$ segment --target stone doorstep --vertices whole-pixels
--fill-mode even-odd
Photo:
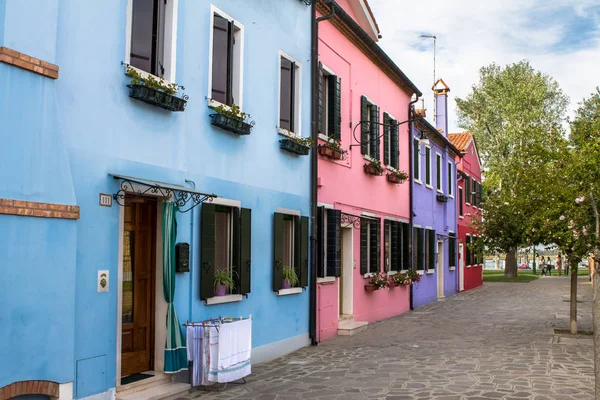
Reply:
[[[191,388],[190,384],[178,382],[170,382],[168,383],[164,383],[157,386],[147,388],[147,389],[131,393],[123,396],[121,392],[117,394],[117,400],[174,400],[182,396],[189,394]]]
[[[143,374],[155,375],[153,377],[145,379],[140,380],[126,385],[122,385],[118,386],[116,390],[119,396],[126,396],[135,392],[141,391],[168,383],[172,382],[172,376],[156,371],[148,371]]]
[[[345,324],[349,322],[353,322],[354,320],[354,315],[344,314],[342,314],[338,316],[339,325]]]
[[[338,330],[338,335],[345,336],[350,336],[362,331],[366,330],[368,326],[368,322],[363,322],[353,321],[345,323],[339,325]]]

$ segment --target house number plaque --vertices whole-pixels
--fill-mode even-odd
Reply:
[[[112,196],[108,194],[106,194],[100,193],[99,204],[101,206],[108,207],[112,207]]]

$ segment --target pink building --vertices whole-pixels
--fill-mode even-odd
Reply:
[[[410,172],[409,104],[413,95],[422,94],[376,43],[380,34],[375,19],[366,0],[339,0],[329,3],[317,2],[318,17],[331,16],[331,9],[335,8],[334,16],[319,23],[319,60],[321,65],[318,182],[318,229],[317,340],[321,341],[339,334],[352,334],[369,323],[403,313],[410,309],[410,287],[402,286],[384,290],[369,291],[365,289],[371,275],[378,272],[396,273],[410,268],[410,185],[401,174]]]

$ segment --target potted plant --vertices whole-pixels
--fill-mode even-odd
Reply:
[[[411,284],[412,282],[411,273],[410,275],[409,271],[405,271],[397,274],[392,277],[392,280],[396,286],[407,286]]]
[[[383,272],[378,272],[370,277],[367,285],[365,285],[365,290],[370,292],[381,289],[387,289],[390,285],[390,278]]]
[[[283,266],[282,273],[283,282],[282,283],[282,288],[284,289],[288,289],[295,286],[299,283],[299,279],[295,269],[293,267],[287,266]]]
[[[227,289],[232,289],[235,285],[234,281],[228,270],[224,269],[216,269],[214,274],[215,296],[223,296],[227,293]]]
[[[340,160],[344,158],[348,151],[342,149],[340,140],[331,138],[324,144],[318,146],[319,154],[325,157],[336,160]]]
[[[295,154],[302,155],[308,155],[311,148],[313,144],[313,140],[311,138],[296,137],[292,138],[288,138],[280,140],[280,147],[284,150]]]
[[[443,194],[437,194],[436,199],[437,197],[437,201],[444,203],[446,203],[448,201],[449,197]]]
[[[379,160],[373,159],[369,162],[370,163],[364,164],[364,169],[365,173],[372,175],[379,176],[383,174],[383,169]]]
[[[404,171],[395,170],[391,170],[386,176],[388,181],[389,182],[397,184],[401,184],[405,182],[408,178],[408,174]]]
[[[158,107],[171,111],[184,111],[188,98],[187,94],[180,97],[175,96],[180,88],[183,90],[185,89],[173,83],[166,84],[161,77],[158,81],[151,74],[144,78],[141,75],[136,69],[127,66],[126,74],[132,78],[131,82],[127,85],[130,90],[129,96],[133,98]]]
[[[211,123],[215,126],[239,135],[249,135],[255,123],[249,114],[242,112],[239,106],[234,104],[230,106],[221,105],[212,109],[217,113],[209,115],[212,120]]]

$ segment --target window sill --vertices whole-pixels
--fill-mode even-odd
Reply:
[[[471,268],[472,266],[471,265],[467,265],[466,268]]]
[[[417,274],[422,275],[426,274],[425,273],[425,271],[421,270],[417,270]]]
[[[150,73],[140,69],[128,64],[124,64],[125,68],[125,73],[127,76],[127,69],[129,68],[135,71],[140,75],[141,79],[145,79],[149,77],[151,77],[158,81],[162,79],[165,86],[167,86],[173,84],[177,87],[177,90],[179,90],[179,86],[173,82],[171,82],[161,77]]]
[[[449,267],[449,269],[448,267],[449,271],[453,271],[456,270],[456,267]]]
[[[363,275],[363,278],[366,279],[373,277],[376,274],[374,273],[367,273]]]
[[[366,160],[370,162],[374,161],[375,159],[369,155],[368,154],[364,154],[363,157]]]
[[[425,184],[426,188],[433,190],[433,186],[429,184]]]
[[[454,195],[450,194],[449,193],[448,197],[454,199]]]
[[[399,273],[398,271],[390,271],[386,273],[388,276],[393,276]]]
[[[226,295],[224,296],[216,296],[205,300],[206,305],[211,305],[222,304],[227,303],[238,302],[242,301],[243,296],[241,295]]]
[[[419,179],[414,179],[413,181],[418,184],[422,185],[422,181],[418,180]]]
[[[304,288],[298,287],[293,287],[295,288],[283,289],[282,289],[277,292],[277,296],[282,296],[289,295],[298,294],[302,293],[303,289]]]
[[[277,133],[280,135],[290,138],[294,139],[295,138],[301,138],[301,135],[297,133],[278,127],[277,128]]]
[[[426,274],[429,275],[433,275],[435,273],[435,269],[434,271],[428,271],[430,270],[426,271]]]
[[[437,193],[444,194],[444,193],[441,189],[437,189]]]
[[[321,278],[317,278],[317,284],[322,284],[333,283],[336,281],[336,277],[323,277]]]
[[[464,216],[459,216],[459,219],[464,219]]]
[[[327,142],[331,143],[332,139],[327,135],[323,133],[319,133],[318,136],[318,138],[326,142]]]

